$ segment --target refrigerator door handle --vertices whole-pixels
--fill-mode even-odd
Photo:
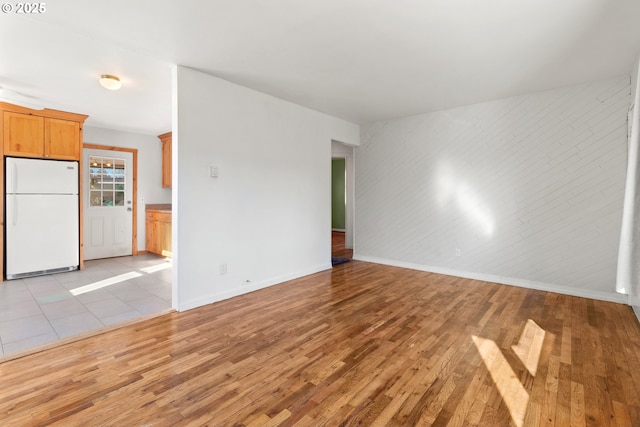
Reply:
[[[13,202],[12,224],[14,227],[17,226],[17,203],[18,199],[16,195],[17,194],[12,194]]]
[[[12,193],[14,193],[14,195],[17,191],[17,182],[18,176],[17,169],[17,165],[14,161],[12,164],[12,178],[13,176]]]

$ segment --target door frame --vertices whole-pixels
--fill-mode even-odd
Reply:
[[[138,150],[130,148],[122,147],[101,145],[88,143],[84,143],[82,149],[92,149],[116,151],[132,153],[133,158],[132,187],[132,197],[133,201],[132,212],[132,255],[138,255],[137,240],[137,163]],[[83,227],[81,227],[80,234],[81,247],[84,248],[84,238]],[[84,258],[84,251],[81,251],[82,254]],[[82,208],[84,212],[84,204]]]
[[[353,249],[355,245],[354,227],[355,207],[355,183],[354,146],[334,140],[332,140],[332,148],[331,159],[341,158],[345,159],[345,164],[346,178],[345,187],[347,203],[345,207],[345,247],[348,249]],[[343,149],[333,150],[334,144],[338,144],[345,148]]]

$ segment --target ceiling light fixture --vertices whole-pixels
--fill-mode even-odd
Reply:
[[[113,75],[103,74],[100,79],[100,84],[105,88],[111,90],[117,90],[121,88],[122,84],[119,78]]]

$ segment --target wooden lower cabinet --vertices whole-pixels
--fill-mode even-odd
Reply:
[[[146,210],[146,252],[171,257],[172,253],[171,240],[172,229],[171,220],[171,212],[161,211],[152,211]]]

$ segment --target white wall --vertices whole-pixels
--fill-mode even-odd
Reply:
[[[335,135],[332,138],[334,142],[345,144],[351,146],[356,146],[360,144],[360,126],[356,126],[352,123],[348,122],[344,120],[332,118],[330,125],[330,131],[331,135]]]
[[[145,250],[145,204],[171,203],[171,189],[164,189],[161,185],[161,169],[162,165],[160,140],[156,136],[125,132],[88,126],[83,126],[83,133],[84,143],[130,148],[138,150],[138,183],[137,242],[137,248],[141,251]],[[140,198],[144,198],[145,203],[141,203]]]
[[[175,307],[184,310],[261,288],[293,278],[330,268],[330,239],[331,219],[330,191],[331,139],[358,144],[359,131],[357,126],[308,109],[225,81],[200,72],[179,66],[174,71],[174,161],[177,177],[174,181],[174,224],[177,228],[174,243],[177,289]],[[216,165],[219,169],[219,178],[210,178],[209,165]],[[220,264],[227,264],[227,274],[220,274]]]
[[[529,287],[624,302],[627,298],[615,292],[616,265],[621,220],[627,149],[627,111],[630,101],[630,78],[626,76],[617,79],[504,99],[450,110],[368,125],[362,128],[362,144],[357,149],[355,258]]]

